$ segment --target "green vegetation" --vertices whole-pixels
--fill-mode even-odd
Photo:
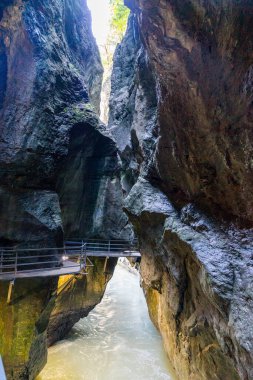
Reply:
[[[129,9],[124,5],[124,1],[122,0],[110,0],[111,12],[111,25],[110,23],[111,33],[117,38],[119,43],[123,37],[124,34],[126,29],[128,17],[129,15]]]
[[[100,46],[100,51],[102,62],[104,69],[103,85],[101,108],[101,118],[106,124],[108,120],[108,100],[110,92],[111,80],[110,81],[113,63],[113,58],[116,46],[120,43],[125,33],[127,26],[128,17],[130,12],[128,8],[124,4],[124,0],[110,0],[110,15],[109,32],[105,44],[102,46]]]
[[[118,43],[120,43],[123,37],[126,30],[128,17],[130,12],[128,8],[124,4],[124,0],[110,0],[110,11],[111,15],[110,20],[110,29],[107,40],[104,46],[100,48],[101,50],[102,62],[105,69],[111,68],[114,51]]]

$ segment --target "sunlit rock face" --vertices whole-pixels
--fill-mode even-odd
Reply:
[[[252,278],[253,265],[252,258],[253,239],[252,230],[252,178],[251,159],[253,142],[252,133],[252,35],[253,7],[251,2],[238,2],[226,1],[219,3],[210,0],[204,3],[193,0],[186,3],[179,1],[134,1],[128,0],[127,4],[132,10],[127,33],[122,43],[116,50],[112,81],[110,124],[111,131],[119,146],[124,169],[123,186],[128,196],[125,203],[125,208],[141,244],[142,261],[141,266],[144,288],[151,317],[163,336],[165,347],[180,379],[209,380],[253,379],[252,313],[253,309]]]
[[[102,86],[101,95],[100,113],[100,117],[103,122],[107,125],[108,124],[109,112],[109,102],[111,90],[111,78],[113,62],[109,63],[111,64],[107,63],[107,65],[104,69],[104,73]]]
[[[91,18],[85,0],[7,0],[0,3],[0,246],[39,247],[62,247],[65,238],[107,237],[111,238],[128,236],[126,215],[122,215],[121,206],[122,197],[119,176],[119,165],[115,145],[96,115],[99,111],[101,83],[103,71],[97,47],[91,32]],[[54,329],[61,329],[60,334],[54,334],[51,341],[61,338],[81,316],[87,315],[89,309],[95,306],[102,296],[106,285],[106,276],[103,269],[104,262],[97,266],[96,275],[99,279],[92,286],[83,274],[78,280],[77,293],[80,301],[73,305],[57,297],[58,278],[45,281],[18,281],[14,287],[14,304],[6,305],[8,284],[0,283],[1,300],[0,325],[4,335],[0,342],[0,349],[10,379],[34,379],[46,361],[46,341],[49,314],[37,332],[38,324],[45,306],[48,302],[54,316],[57,310],[59,325],[54,318]],[[66,300],[74,297],[75,291],[65,289]],[[28,314],[29,307],[33,310],[30,321]],[[65,331],[61,322],[64,318],[67,326]],[[59,315],[59,301],[64,315]],[[39,340],[38,351],[33,350]],[[72,319],[74,307],[76,316]]]

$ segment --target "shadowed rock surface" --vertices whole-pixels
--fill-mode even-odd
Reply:
[[[35,228],[39,244],[61,244],[63,237],[58,197],[55,190],[59,167],[68,153],[69,133],[74,127],[73,113],[80,103],[89,104],[89,96],[96,110],[99,106],[102,69],[98,51],[91,33],[90,14],[84,1],[77,1],[74,6],[71,1],[61,1],[56,3],[51,1],[26,1],[16,0],[13,6],[6,7],[0,22],[1,27],[0,42],[1,70],[5,74],[1,79],[0,140],[1,147],[0,156],[0,166],[2,209],[0,214],[16,222],[15,229],[7,223],[1,226],[1,239],[10,241],[10,245],[14,241],[32,240],[24,235],[23,231],[19,232],[19,228],[24,229],[24,212],[29,213],[43,225],[48,223],[48,216],[53,214],[54,222],[46,226],[48,237],[41,236]],[[33,210],[29,210],[27,204],[32,204]],[[12,206],[15,216],[9,211]],[[35,206],[32,198],[36,198]],[[30,234],[31,228],[26,228]],[[75,109],[72,113],[68,109]],[[45,217],[41,217],[42,212]]]
[[[68,155],[60,168],[56,187],[59,194],[65,235],[66,238],[81,238],[129,239],[132,233],[126,216],[122,210],[122,191],[120,181],[120,166],[116,146],[105,127],[99,120],[97,115],[86,107],[82,107],[74,110],[73,120],[75,120],[75,124],[70,133],[69,146]]]
[[[164,1],[136,1],[126,0],[127,5],[132,9],[126,36],[116,51],[112,80],[109,127],[119,147],[124,169],[122,183],[127,195],[125,208],[140,241],[142,257],[141,268],[144,288],[151,317],[163,336],[166,351],[180,379],[211,380],[253,379],[252,317],[253,303],[252,284],[253,259],[252,210],[252,175],[251,160],[253,143],[252,132],[252,35],[253,7],[251,2],[244,1],[202,2],[191,0],[186,3],[174,0]]]

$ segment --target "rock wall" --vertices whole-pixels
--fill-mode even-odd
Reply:
[[[155,0],[148,3],[144,1],[128,1],[138,18],[143,43],[156,79],[156,92],[159,99],[159,117],[158,124],[160,131],[156,151],[156,168],[163,185],[163,191],[177,200],[194,201],[216,215],[220,212],[252,224],[251,170],[252,136],[251,126],[252,120],[252,81],[251,74],[252,66],[251,47],[252,31],[250,27],[252,19],[252,6],[250,1],[235,2],[227,0],[218,5],[212,0],[202,3],[192,0],[186,5],[178,1],[161,1],[159,6]]]
[[[73,113],[74,127],[70,130],[69,147],[67,156],[59,170],[56,188],[59,195],[65,235],[66,238],[84,238],[127,239],[131,236],[131,232],[126,215],[122,211],[122,192],[120,182],[120,166],[116,147],[104,125],[99,121],[98,117],[93,111],[86,107],[78,107],[71,111]]]
[[[121,212],[122,193],[119,178],[119,167],[115,145],[98,118],[102,77],[103,71],[97,47],[91,32],[91,17],[85,0],[7,0],[0,3],[0,247],[62,247],[65,238],[105,237],[110,238],[128,236],[127,219]],[[79,318],[85,315],[102,297],[106,285],[103,262],[99,262],[88,277],[80,276],[58,296],[59,284],[66,279],[51,278],[46,281],[35,280],[15,281],[13,303],[6,305],[8,284],[0,282],[0,331],[4,334],[0,339],[0,352],[3,356],[9,379],[33,379],[46,362],[47,329],[51,310],[52,314],[48,335],[51,343],[64,335]],[[34,311],[28,316],[30,308]],[[73,304],[67,301],[72,298]],[[45,308],[48,314],[44,317]]]
[[[131,10],[127,34],[115,54],[110,105],[109,127],[119,147],[124,170],[122,183],[127,196],[124,208],[133,224],[140,243],[142,256],[141,269],[144,289],[152,319],[162,335],[167,353],[180,379],[209,380],[253,379],[252,312],[253,308],[252,279],[253,264],[252,259],[253,238],[252,231],[252,181],[251,154],[253,145],[252,130],[252,34],[253,8],[251,2],[226,0],[220,3],[210,0],[203,2],[192,0],[185,2],[173,0],[162,1],[126,0]]]
[[[53,294],[57,285],[57,281],[50,279],[28,279],[26,280],[16,280],[13,290],[10,304],[7,304],[8,282],[0,282],[0,303],[1,307],[0,318],[0,352],[4,361],[7,379],[34,379],[42,369],[46,363],[47,357],[47,327],[54,304]]]
[[[39,240],[38,244],[56,245],[62,243],[63,236],[59,202],[56,186],[58,171],[68,152],[69,134],[76,124],[70,109],[76,108],[81,102],[84,106],[92,100],[95,111],[99,106],[102,69],[98,51],[91,33],[90,16],[85,2],[81,0],[76,2],[74,6],[71,1],[61,1],[56,3],[51,1],[27,1],[15,0],[13,5],[5,8],[0,23],[1,28],[0,43],[1,69],[4,74],[1,80],[0,139],[1,148],[0,155],[1,196],[1,241],[8,243]],[[33,229],[32,224],[39,224],[44,231],[44,235],[40,234],[36,225]],[[25,226],[27,217],[27,229]]]

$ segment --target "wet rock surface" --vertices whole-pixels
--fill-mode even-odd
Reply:
[[[126,209],[141,241],[143,283],[150,310],[151,317],[161,332],[169,355],[176,368],[180,378],[213,379],[252,379],[252,297],[252,231],[238,230],[226,224],[220,225],[214,220],[207,217],[194,206],[190,204],[177,211],[166,196],[147,181],[142,179],[134,185],[129,196],[126,200]]]
[[[200,2],[192,0],[186,3],[178,1],[129,1],[125,1],[132,11],[126,36],[116,51],[112,80],[111,108],[109,127],[119,147],[124,170],[122,182],[127,196],[125,208],[140,242],[142,257],[141,268],[144,288],[151,317],[163,336],[166,351],[180,378],[198,380],[215,379],[224,380],[253,378],[252,337],[252,315],[253,305],[252,282],[253,259],[252,210],[252,180],[250,159],[252,150],[251,51],[253,7],[250,2]]]

